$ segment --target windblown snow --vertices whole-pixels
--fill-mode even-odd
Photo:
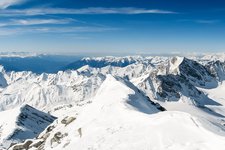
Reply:
[[[179,149],[186,150],[225,150],[225,101],[223,92],[225,89],[225,60],[222,55],[208,56],[197,57],[164,57],[160,56],[144,57],[138,56],[85,58],[73,63],[69,67],[73,70],[60,71],[55,74],[50,74],[44,73],[40,75],[29,72],[6,72],[2,67],[0,77],[0,119],[0,149],[6,149],[55,150],[72,150],[76,149],[83,150],[112,150],[117,149],[128,150],[137,150],[141,149],[145,150],[175,150]],[[9,120],[6,114],[12,114]]]

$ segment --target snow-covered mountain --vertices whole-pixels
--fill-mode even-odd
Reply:
[[[149,103],[145,96],[138,92],[138,89],[130,83],[115,78],[110,75],[109,74],[101,86],[93,99],[93,103],[83,109],[79,115],[75,116],[76,112],[72,113],[70,111],[71,116],[67,116],[55,122],[50,126],[51,130],[46,130],[39,135],[36,140],[31,140],[29,147],[31,149],[55,149],[57,150],[66,149],[70,150],[75,149],[102,149],[106,150],[111,149],[129,149],[133,150],[142,149],[184,149],[209,149],[207,150],[219,149],[225,146],[225,131],[220,131],[221,136],[207,129],[204,125],[210,126],[211,130],[219,130],[219,127],[208,121],[198,118],[186,113],[173,111],[161,112],[153,105]],[[28,142],[24,142],[13,147],[23,146]]]
[[[87,57],[80,60],[74,62],[64,67],[63,70],[73,69],[77,69],[83,66],[87,65],[91,67],[95,67],[99,68],[104,67],[109,65],[112,66],[124,67],[134,63],[137,62],[142,61],[142,57],[136,56],[138,57],[129,57],[131,56],[123,57],[119,57],[107,56],[105,57],[92,57],[94,58]]]
[[[45,74],[37,75],[30,72],[13,72],[4,74],[4,78],[7,82],[8,86],[2,89],[0,96],[1,99],[0,104],[0,110],[4,110],[16,107],[22,104],[28,104],[35,107],[43,110],[50,111],[49,109],[55,107],[65,105],[69,105],[80,102],[80,105],[83,100],[88,98],[92,96],[100,84],[101,84],[105,77],[102,74],[90,76],[83,75],[76,71],[68,71],[66,72],[59,72],[56,74]]]
[[[5,112],[20,108],[20,106],[26,104],[57,117],[53,124],[42,130],[40,135],[22,139],[19,141],[26,140],[21,143],[13,146],[18,147],[28,146],[32,149],[130,149],[181,149],[182,145],[184,149],[220,149],[225,146],[225,99],[225,95],[223,91],[225,83],[225,60],[222,55],[214,56],[174,57],[153,56],[145,57],[137,56],[84,58],[74,63],[68,68],[73,70],[60,71],[54,74],[43,73],[39,74],[25,71],[19,72],[6,72],[2,66],[0,73],[0,112],[0,116]],[[5,132],[14,131],[14,126]]]
[[[55,117],[40,111],[28,105],[25,105],[21,107],[1,112],[0,115],[0,144],[0,149],[8,148],[8,147],[14,143],[17,143],[23,141],[23,140],[36,137],[41,132],[57,118]]]

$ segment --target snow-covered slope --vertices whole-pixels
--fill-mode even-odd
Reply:
[[[150,97],[154,99],[165,101],[178,101],[182,96],[189,97],[195,105],[218,104],[210,99],[195,87],[213,88],[217,86],[218,83],[217,80],[209,70],[203,65],[193,60],[181,57],[174,57],[168,58],[162,57],[160,60],[160,57],[152,57],[150,58],[143,58],[141,62],[129,65],[125,67],[120,67],[108,66],[100,68],[94,68],[89,66],[85,66],[77,70],[79,72],[91,75],[100,73],[104,74],[112,74],[115,76],[119,76],[134,83],[135,85],[143,91]]]
[[[35,137],[41,132],[50,124],[57,118],[48,114],[44,113],[28,105],[25,105],[20,108],[18,108],[10,110],[0,112],[0,144],[0,149],[8,148],[11,144],[21,142],[21,141],[29,138],[33,138]]]
[[[50,109],[58,106],[72,104],[72,105],[86,103],[84,100],[94,95],[94,93],[98,87],[102,82],[106,76],[99,74],[91,76],[84,75],[79,73],[75,71],[68,71],[66,72],[59,72],[56,74],[48,74],[44,73],[40,75],[37,75],[30,72],[18,72],[4,73],[4,78],[7,82],[8,86],[3,89],[0,94],[0,110],[4,110],[16,107],[23,104],[28,104],[35,107],[46,111],[50,111]]]
[[[191,99],[191,103],[197,105],[214,104],[219,105],[214,100],[207,98],[207,96],[196,88],[202,87],[208,89],[215,88],[223,79],[225,75],[224,66],[224,62],[214,63],[208,60],[208,63],[202,63],[203,59],[197,57],[193,60],[181,57],[144,57],[136,56],[134,57],[114,57],[92,58],[86,58],[81,60],[94,60],[98,66],[98,68],[87,66],[88,65],[82,67],[77,70],[61,72],[61,71],[56,74],[48,74],[44,73],[40,75],[35,74],[31,72],[9,72],[7,73],[1,68],[0,77],[1,92],[0,95],[1,100],[0,103],[0,110],[4,110],[17,107],[19,105],[28,103],[29,105],[49,111],[50,108],[57,107],[61,107],[61,105],[82,105],[88,102],[87,99],[93,96],[98,88],[104,80],[106,74],[110,74],[121,77],[133,83],[149,97],[152,99],[163,101],[177,101],[184,96]],[[112,62],[118,62],[122,63],[121,67],[112,65]],[[127,64],[127,62],[134,62],[136,63]],[[102,64],[102,61],[107,62]]]
[[[145,98],[132,84],[108,75],[106,79],[101,86],[93,100],[93,103],[83,109],[81,113],[75,118],[75,114],[64,119],[73,118],[75,119],[67,124],[65,124],[63,120],[59,120],[53,123],[49,128],[53,128],[49,131],[45,130],[38,138],[30,143],[30,149],[37,149],[42,148],[46,150],[52,149],[57,150],[65,149],[70,150],[74,149],[85,150],[90,149],[107,150],[111,149],[134,150],[140,149],[175,150],[180,149],[187,150],[204,149],[211,150],[225,148],[225,132],[221,130],[221,135],[216,134],[208,130],[202,125],[203,121],[202,120],[187,113],[170,111],[171,112],[160,112],[152,105]],[[218,130],[218,127],[208,121],[203,122],[212,128],[210,129]]]
[[[225,73],[225,63],[222,57],[216,59],[216,57],[167,57],[156,56],[152,57],[131,56],[127,57],[117,57],[85,58],[80,61],[84,62],[75,66],[80,69],[74,70],[60,71],[55,74],[49,74],[45,73],[38,75],[31,72],[7,72],[2,68],[0,71],[0,111],[5,110],[10,111],[18,108],[22,105],[27,104],[58,117],[56,121],[48,127],[35,139],[27,140],[19,144],[17,148],[29,145],[33,149],[39,148],[44,149],[119,149],[182,149],[203,149],[219,149],[224,146],[225,116],[225,106],[223,96]],[[160,111],[168,110],[164,112]]]

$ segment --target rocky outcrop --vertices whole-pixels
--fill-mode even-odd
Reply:
[[[181,76],[186,79],[190,81],[193,85],[197,86],[204,87],[209,83],[216,84],[216,81],[212,74],[207,70],[207,68],[196,61],[185,58],[184,58],[182,62],[179,66],[180,76]]]
[[[43,131],[49,125],[57,118],[51,115],[40,111],[28,105],[24,105],[24,106],[20,108],[20,113],[19,113],[15,123],[16,127],[15,129],[12,129],[12,131],[7,138],[3,140],[6,145],[4,146],[6,147],[10,145],[12,146],[14,144],[10,144],[15,141],[23,141],[27,139],[31,139],[35,137]],[[21,149],[22,147],[27,150],[26,146],[27,147],[33,142],[27,141],[26,140],[23,144],[17,145],[13,147],[13,150],[16,149]]]
[[[219,81],[221,81],[225,80],[225,62],[223,62],[218,60],[216,61],[212,61],[207,63],[206,66],[207,70]]]

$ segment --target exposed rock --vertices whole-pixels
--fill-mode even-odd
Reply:
[[[55,144],[55,142],[59,144],[60,143],[62,142],[60,141],[63,137],[63,134],[61,132],[57,132],[57,134],[56,132],[51,140],[51,144],[52,146],[54,142]]]
[[[25,141],[25,142],[21,144],[17,144],[13,146],[12,145],[12,150],[25,150],[23,149],[28,150],[29,148],[29,146],[34,142],[30,140],[29,140]]]
[[[35,148],[39,148],[44,142],[43,140],[39,140],[34,143],[30,145],[30,148],[35,147]]]
[[[74,117],[68,117],[68,116],[64,118],[61,122],[62,124],[66,124],[64,125],[66,126],[75,120],[77,119]]]
[[[207,70],[219,81],[221,81],[225,80],[225,62],[222,62],[217,60],[217,61],[208,62],[206,65]]]
[[[203,85],[203,87],[208,83],[212,83],[217,84],[214,82],[216,82],[212,75],[210,73],[205,66],[202,65],[196,61],[185,58],[184,59],[180,65],[179,66],[180,76],[188,80],[194,85],[202,87]]]
[[[82,129],[80,128],[79,127],[78,132],[80,136],[81,138],[82,136]]]

